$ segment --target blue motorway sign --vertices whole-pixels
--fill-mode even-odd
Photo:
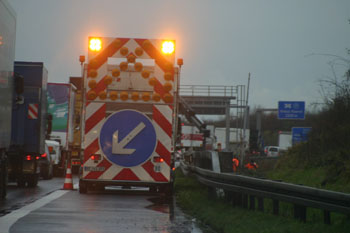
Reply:
[[[305,119],[305,102],[303,101],[279,101],[278,104],[278,119],[301,119],[301,120]]]
[[[294,145],[301,142],[306,142],[308,138],[308,134],[311,130],[311,127],[293,127],[292,130],[292,144]]]
[[[103,153],[111,162],[124,167],[133,167],[142,164],[149,159],[156,147],[157,139],[155,130],[151,120],[147,116],[140,112],[133,110],[121,110],[109,116],[102,127],[100,132],[99,139],[100,147]]]

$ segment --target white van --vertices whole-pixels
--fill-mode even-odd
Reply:
[[[275,157],[279,156],[279,147],[275,146],[268,146],[266,149],[266,155],[269,157]]]
[[[45,141],[47,145],[51,156],[53,161],[54,170],[56,171],[59,165],[61,158],[61,154],[60,143],[56,141],[52,140],[45,140]]]

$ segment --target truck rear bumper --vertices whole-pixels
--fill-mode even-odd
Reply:
[[[96,180],[84,179],[80,179],[79,182],[86,184],[104,186],[130,186],[145,187],[149,187],[165,185],[171,183],[169,182],[142,182],[136,181],[138,182],[132,181],[120,181],[102,180]]]

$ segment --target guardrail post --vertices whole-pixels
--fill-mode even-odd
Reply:
[[[263,212],[264,210],[264,199],[261,197],[259,197],[257,198],[258,202],[258,210]]]
[[[224,190],[225,200],[230,203],[233,202],[234,197],[234,193],[230,191]]]
[[[278,200],[274,200],[273,198],[273,214],[275,215],[279,215],[279,201]]]
[[[242,194],[243,198],[242,196],[242,207],[247,209],[248,207],[248,195],[246,194]]]
[[[251,210],[255,210],[255,196],[251,195],[249,197],[249,203],[250,201],[249,205],[249,209]]]
[[[216,189],[212,187],[208,187],[208,199],[215,199],[216,197]]]
[[[331,224],[331,220],[330,211],[326,210],[324,210],[324,223],[330,225]]]
[[[305,206],[294,204],[294,218],[298,219],[303,222],[306,222],[306,212],[307,208]]]
[[[242,194],[240,193],[234,192],[233,195],[233,203],[232,201],[233,206],[238,206],[242,207]]]

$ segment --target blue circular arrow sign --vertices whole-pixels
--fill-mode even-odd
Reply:
[[[100,131],[99,141],[101,150],[108,160],[118,165],[125,167],[131,167],[139,165],[147,161],[154,151],[156,146],[157,139],[155,130],[151,120],[144,114],[135,110],[123,110],[114,113],[107,118]]]

